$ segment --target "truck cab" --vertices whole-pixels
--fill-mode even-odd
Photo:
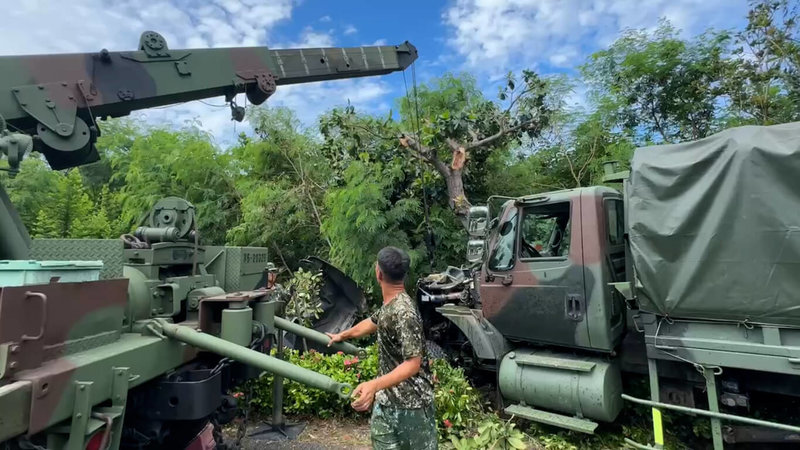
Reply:
[[[601,185],[532,195],[509,200],[504,203],[486,242],[478,289],[483,317],[509,340],[537,344],[544,344],[603,352],[612,352],[622,338],[625,326],[625,311],[624,300],[609,283],[625,280],[624,210],[622,194]]]

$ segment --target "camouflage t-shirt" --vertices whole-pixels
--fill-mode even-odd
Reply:
[[[379,375],[382,376],[389,373],[406,360],[416,357],[422,357],[420,371],[415,375],[393,387],[379,391],[376,395],[376,400],[380,405],[407,409],[420,408],[430,405],[433,400],[433,384],[425,352],[425,341],[420,314],[414,302],[408,294],[404,292],[399,294],[390,302],[384,305],[369,318],[378,326]]]

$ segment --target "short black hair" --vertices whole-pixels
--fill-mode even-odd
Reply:
[[[378,252],[378,265],[381,272],[389,283],[399,283],[403,282],[408,272],[410,264],[410,258],[406,252],[396,247],[389,246],[382,249]]]

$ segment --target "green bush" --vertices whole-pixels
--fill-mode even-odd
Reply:
[[[339,382],[350,383],[354,388],[358,383],[376,378],[378,365],[377,346],[367,347],[367,356],[363,359],[341,353],[326,355],[312,350],[304,354],[296,350],[286,350],[284,358],[292,364],[329,376]],[[350,400],[294,381],[284,379],[284,412],[288,414],[313,415],[322,418],[354,416],[359,415],[350,406]],[[272,406],[273,374],[267,374],[251,382],[252,396],[250,403],[255,412],[270,413]]]
[[[290,294],[289,299],[285,308],[285,316],[290,319],[295,319],[301,326],[310,327],[323,311],[319,294],[322,282],[322,275],[321,271],[309,272],[300,268],[294,274],[287,284],[287,288]]]
[[[437,429],[441,440],[448,440],[452,437],[466,436],[469,431],[478,428],[488,416],[484,412],[480,395],[468,382],[462,369],[453,367],[444,359],[432,360],[431,366],[435,388],[435,398]],[[304,353],[294,350],[286,350],[285,357],[289,363],[332,377],[336,381],[349,383],[355,387],[358,383],[375,378],[378,373],[377,345],[372,345],[367,348],[367,357],[361,359],[341,353],[326,355],[313,351]],[[284,413],[291,414],[312,416],[323,418],[364,416],[351,409],[350,400],[289,380],[284,380]],[[269,414],[272,408],[273,374],[266,374],[245,388],[251,392],[250,405],[256,413]]]
[[[488,414],[474,432],[468,433],[463,437],[450,436],[450,443],[455,450],[477,450],[482,449],[505,450],[517,449],[522,450],[528,448],[527,437],[524,433],[518,430],[512,420],[503,420],[495,414]]]
[[[470,384],[466,378],[462,369],[451,366],[445,359],[433,360],[432,369],[435,387],[435,400],[437,427],[440,437],[447,439],[452,435],[460,435],[468,429],[475,428],[481,421],[483,417],[483,411],[481,398],[479,394]]]

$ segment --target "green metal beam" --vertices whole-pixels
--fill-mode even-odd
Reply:
[[[292,333],[299,337],[304,338],[322,345],[327,345],[331,339],[328,336],[315,330],[307,328],[283,318],[276,316],[274,318],[274,324],[276,328]],[[362,357],[366,356],[366,350],[349,343],[343,342],[331,345],[331,349],[335,351],[341,351],[347,354],[356,355]]]
[[[211,335],[197,331],[189,327],[170,323],[162,319],[154,319],[151,323],[156,324],[166,336],[189,345],[227,357],[237,361],[296,381],[325,391],[335,393],[344,398],[348,398],[352,388],[350,384],[338,382],[329,377],[307,369],[302,368],[246,347],[240,346]]]
[[[504,413],[521,417],[536,422],[554,426],[588,434],[593,434],[598,425],[597,423],[589,420],[557,414],[535,409],[521,405],[512,405],[505,408]]]
[[[623,393],[622,398],[628,401],[639,404],[656,408],[672,410],[688,414],[693,414],[708,417],[714,417],[723,420],[743,423],[751,425],[774,428],[796,433],[800,433],[800,426],[795,426],[755,419],[729,414],[676,405],[660,402],[656,402],[638,398]]]
[[[715,375],[713,370],[704,369],[703,374],[706,380],[707,392],[707,396],[709,404],[709,410],[713,413],[719,413],[718,396],[717,392]],[[720,418],[712,416],[711,419],[711,427],[714,450],[723,450],[724,446],[722,437],[721,422]]]

